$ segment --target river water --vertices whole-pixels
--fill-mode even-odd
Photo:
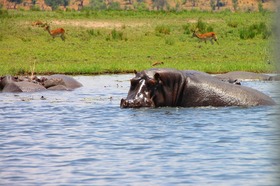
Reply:
[[[34,93],[0,94],[0,185],[119,185],[233,185],[279,185],[279,162],[277,149],[280,144],[279,139],[280,133],[277,126],[278,106],[242,107],[233,107],[215,108],[211,107],[191,108],[121,109],[119,105],[120,99],[126,96],[130,85],[129,80],[133,74],[120,75],[78,76],[74,77],[85,86],[72,91],[61,92],[55,91]],[[267,94],[277,101],[280,100],[280,92],[275,88],[280,82],[267,82],[253,81],[242,84],[257,89]]]

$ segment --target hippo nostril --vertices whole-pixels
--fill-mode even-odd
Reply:
[[[148,99],[146,99],[145,102],[146,106],[151,106],[152,104],[152,100]]]
[[[128,106],[128,102],[126,101],[124,101],[123,106],[126,107]]]
[[[135,106],[138,107],[140,106],[140,101],[135,101]]]
[[[128,99],[130,100],[125,99],[121,99],[121,100],[120,104],[121,108],[138,108],[144,106],[151,106],[153,104],[152,101],[153,100],[146,99],[142,100],[144,99],[133,99],[135,100]]]
[[[128,101],[124,99],[121,99],[121,101],[120,106],[124,108],[128,107]]]

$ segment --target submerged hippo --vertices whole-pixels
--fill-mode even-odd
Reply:
[[[152,69],[148,70],[145,70],[141,72],[135,72],[135,77],[131,79],[131,84],[130,89],[126,98],[121,100],[120,106],[123,108],[156,107],[170,106],[171,107],[186,107],[209,106],[246,106],[269,105],[274,105],[275,103],[270,97],[258,91],[251,88],[228,83],[220,80],[208,74],[196,71],[181,71],[173,69]]]
[[[5,92],[34,92],[46,90],[46,88],[38,83],[35,83],[26,79],[24,79],[8,75],[0,78],[0,91]]]
[[[43,77],[39,78],[35,77],[31,79],[28,77],[17,77],[8,75],[0,78],[0,91],[3,92],[33,92],[49,90],[72,90],[76,88],[78,88],[82,86],[82,84],[77,81],[72,77],[64,75],[54,75],[46,77]]]
[[[230,81],[228,82],[234,81],[251,80],[269,81],[278,81],[280,80],[278,75],[273,76],[265,74],[259,73],[250,72],[240,71],[232,71],[234,72],[230,72],[223,74],[221,74],[214,76],[224,81]]]
[[[54,75],[52,75],[48,77],[42,77],[45,78],[43,82],[42,83],[44,86],[45,87],[50,90],[72,90],[77,88],[82,87],[82,84],[77,81],[72,77],[64,75],[58,74]]]

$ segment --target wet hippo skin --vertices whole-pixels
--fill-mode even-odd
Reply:
[[[7,76],[2,76],[0,79],[0,91],[3,92],[33,92],[51,90],[72,90],[78,88],[82,86],[82,84],[80,83],[72,77],[64,75],[53,75],[45,77],[38,78],[36,76],[32,78],[28,77],[21,77],[6,75]]]
[[[257,90],[251,88],[222,81],[217,78],[203,72],[193,71],[181,71],[173,69],[150,69],[139,72],[135,72],[135,77],[131,79],[131,84],[130,89],[126,98],[121,100],[120,107],[125,108],[154,107],[162,107],[166,106],[173,107],[187,107],[210,106],[246,106],[269,105],[274,105],[275,103],[270,97]]]

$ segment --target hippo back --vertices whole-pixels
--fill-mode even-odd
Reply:
[[[249,72],[241,71],[232,71],[234,72],[230,72],[223,74],[219,74],[214,77],[216,77],[220,79],[225,81],[229,81],[238,80],[238,81],[245,80],[253,80],[268,81],[273,80],[273,77],[265,74]]]
[[[21,81],[19,82],[13,82],[6,84],[7,85],[3,88],[2,92],[32,92],[43,91],[47,89],[43,86],[39,84],[37,84],[30,82],[25,81]]]
[[[272,105],[276,103],[268,96],[257,90],[248,87],[227,83],[229,82],[223,82],[216,78],[206,74],[202,73],[192,73],[185,70],[186,80],[187,85],[183,95],[182,106],[247,106],[268,105]]]
[[[48,79],[43,83],[46,88],[53,90],[72,90],[77,88],[82,87],[82,84],[80,83],[72,77],[64,75],[60,75],[59,74],[55,75],[52,75],[46,78]],[[61,86],[58,86],[59,85]],[[62,87],[64,88],[61,88]]]

